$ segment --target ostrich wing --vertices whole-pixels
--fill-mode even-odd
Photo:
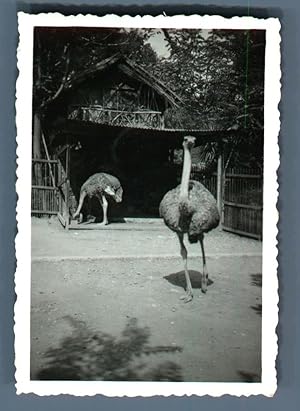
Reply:
[[[209,231],[214,228],[219,224],[219,215],[215,199],[211,193],[199,182],[191,180],[189,190],[189,197],[186,206],[184,207],[185,213],[180,212],[180,185],[167,193],[162,200],[159,209],[160,215],[164,220],[165,224],[174,231],[181,232],[191,232],[192,235],[200,235],[201,233]]]

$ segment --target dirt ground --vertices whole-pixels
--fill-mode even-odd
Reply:
[[[208,235],[205,244],[208,259],[207,263],[211,281],[206,294],[201,293],[200,273],[202,266],[200,246],[187,244],[189,252],[189,265],[194,292],[194,300],[186,305],[181,299],[185,285],[183,268],[176,237],[160,221],[112,224],[104,228],[92,224],[88,226],[74,226],[68,232],[61,229],[58,223],[52,220],[32,219],[31,379],[131,380],[239,382],[260,380],[261,364],[261,243],[224,232],[218,229]]]

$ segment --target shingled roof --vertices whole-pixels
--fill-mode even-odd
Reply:
[[[166,99],[172,107],[178,107],[183,103],[180,97],[175,94],[169,87],[146,70],[142,66],[119,54],[117,54],[103,60],[91,67],[84,70],[79,74],[68,81],[66,85],[66,90],[75,87],[92,77],[115,65],[129,77],[136,79],[154,89],[158,94]]]

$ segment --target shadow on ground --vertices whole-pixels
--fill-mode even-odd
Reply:
[[[151,356],[163,353],[172,353],[181,352],[183,348],[176,346],[148,346],[150,332],[147,327],[138,327],[136,318],[129,320],[119,339],[111,335],[103,333],[93,333],[84,323],[69,317],[64,317],[71,325],[74,330],[71,336],[64,338],[59,347],[49,349],[45,355],[47,359],[46,366],[37,373],[32,379],[39,380],[79,380],[136,381],[182,381],[181,367],[171,361],[163,361],[150,368],[146,361]]]
[[[261,382],[261,377],[258,375],[253,373],[242,371],[238,371],[239,376],[241,377],[243,382],[247,382],[249,383],[253,382],[253,383],[257,382]]]
[[[186,288],[186,283],[184,270],[179,272],[174,273],[164,276],[164,280],[165,279],[171,283],[171,284],[176,286],[181,287],[184,289]],[[190,279],[191,279],[192,288],[194,289],[201,288],[201,273],[198,271],[193,270],[189,270]],[[214,283],[213,282],[212,280],[208,279],[208,286],[209,286]]]
[[[262,304],[256,304],[255,306],[251,306],[251,307],[257,314],[261,316],[262,314]]]
[[[103,221],[103,217],[102,216],[100,217],[90,217],[84,220],[80,223],[76,223],[78,224],[78,227],[83,227],[90,224],[98,224],[102,222]],[[116,217],[109,219],[109,225],[116,223],[126,223],[126,220],[122,217]]]
[[[256,274],[251,274],[251,285],[256,286],[262,288],[262,274],[258,273]],[[250,307],[258,314],[256,315],[262,315],[262,304],[257,304]]]
[[[262,287],[262,274],[258,273],[256,274],[251,274],[251,284],[258,287]]]

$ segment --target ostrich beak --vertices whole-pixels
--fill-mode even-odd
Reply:
[[[115,194],[115,193],[111,188],[107,186],[104,190],[105,193],[111,196],[114,196]]]
[[[183,146],[189,149],[193,148],[195,144],[196,140],[196,138],[192,136],[185,136],[183,140]]]

